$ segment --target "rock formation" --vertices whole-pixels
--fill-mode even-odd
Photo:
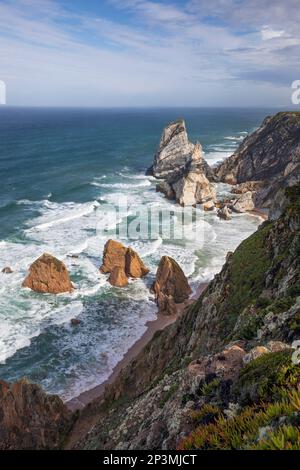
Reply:
[[[149,269],[145,266],[143,262],[139,256],[133,249],[129,247],[126,251],[125,258],[125,272],[128,277],[135,278],[139,278],[143,277],[149,273]]]
[[[203,210],[206,211],[213,211],[215,207],[215,204],[213,200],[211,200],[209,201],[204,203],[203,206]]]
[[[229,344],[222,352],[209,356],[202,356],[201,358],[190,363],[188,367],[188,373],[197,378],[197,380],[205,380],[206,377],[211,376],[225,380],[234,380],[238,376],[240,371],[243,367],[243,364],[246,353],[244,349],[238,344]]]
[[[68,271],[64,263],[60,261],[56,258],[49,254],[45,253],[30,266],[28,275],[21,285],[40,293],[51,293],[56,294],[66,292],[71,292],[73,288]]]
[[[156,191],[159,192],[163,193],[166,197],[166,198],[171,200],[174,199],[175,199],[175,193],[171,185],[167,181],[163,180],[156,185]]]
[[[113,268],[118,267],[125,269],[125,257],[127,249],[122,243],[109,239],[106,243],[104,248],[103,257],[103,263],[100,269],[102,273],[106,274],[112,272]]]
[[[69,430],[71,423],[71,414],[58,396],[52,395],[47,395],[39,386],[29,383],[25,380],[20,380],[12,385],[0,380],[0,450],[56,449],[61,447],[63,439]]]
[[[131,248],[125,247],[122,243],[112,240],[108,240],[104,248],[103,259],[103,263],[100,269],[104,274],[110,273],[108,280],[111,284],[117,287],[125,287],[128,283],[128,278],[140,278],[149,273],[149,269],[145,265],[137,253]]]
[[[197,203],[201,204],[209,202],[213,203],[216,197],[216,191],[203,173],[195,171],[190,171],[184,176],[174,183],[173,184],[173,189],[175,193],[176,201],[180,204],[184,206],[192,206],[197,204]]]
[[[255,191],[254,200],[256,207],[270,207],[277,191],[283,188],[297,184],[300,180],[300,113],[296,112],[281,112],[272,117],[266,118],[258,129],[253,133],[245,138],[235,153],[218,166],[215,173],[219,180],[230,184],[238,184],[245,183],[249,190],[253,191],[250,187],[251,181]]]
[[[115,266],[112,270],[108,279],[109,283],[114,286],[117,287],[124,287],[128,285],[128,277],[127,277],[123,268],[118,266]]]
[[[191,293],[191,289],[185,276],[181,268],[175,260],[167,256],[163,256],[160,261],[156,275],[156,279],[152,287],[152,290],[155,295],[159,309],[159,313],[166,315],[171,315],[176,313],[176,305],[183,302],[188,299]]]
[[[231,206],[231,209],[235,211],[235,212],[242,213],[249,211],[251,211],[255,208],[252,197],[252,192],[248,191],[248,192],[243,193],[235,200]]]
[[[232,216],[231,215],[231,210],[227,207],[229,206],[225,205],[223,207],[218,210],[217,214],[220,219],[227,220],[231,220]]]
[[[165,194],[168,199],[175,199],[182,205],[193,205],[210,201],[214,201],[216,195],[215,190],[209,180],[215,181],[215,177],[213,172],[203,157],[202,149],[200,143],[193,144],[189,142],[184,121],[181,120],[170,124],[165,128],[160,142],[159,148],[155,156],[154,164],[148,172],[160,180],[157,186],[157,190]]]
[[[189,142],[184,120],[178,120],[180,121],[173,122],[166,126],[163,132],[160,142],[159,147],[154,159],[154,163],[151,172],[156,178],[160,178],[168,180],[173,180],[180,176],[190,162],[195,145]]]
[[[2,273],[6,274],[10,274],[14,272],[13,271],[10,267],[5,267],[2,269]]]
[[[232,194],[242,194],[250,191],[251,193],[256,192],[264,188],[267,184],[265,181],[247,181],[247,182],[234,185],[231,189]]]

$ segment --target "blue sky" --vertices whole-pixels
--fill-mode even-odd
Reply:
[[[6,82],[8,105],[88,106],[285,106],[291,108],[291,83],[300,78],[300,0],[69,0],[0,0],[0,79]]]

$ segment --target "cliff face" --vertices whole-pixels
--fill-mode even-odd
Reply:
[[[238,184],[250,181],[258,182],[266,189],[259,189],[257,196],[256,205],[265,207],[269,207],[276,192],[281,188],[294,185],[299,181],[300,175],[300,113],[294,112],[283,112],[271,117],[266,118],[259,128],[245,139],[234,154],[223,162],[216,170],[216,174],[219,180],[232,184]]]
[[[146,347],[118,377],[115,383],[108,387],[102,400],[96,400],[82,412],[70,436],[68,446],[77,448],[136,449],[205,448],[263,448],[272,444],[282,434],[282,445],[293,446],[300,444],[300,434],[295,423],[300,420],[299,403],[300,367],[292,362],[290,344],[300,336],[300,185],[286,190],[287,208],[278,220],[264,223],[256,233],[242,243],[233,254],[228,254],[226,263],[198,300],[183,313],[174,324],[157,333]],[[253,422],[246,431],[244,423],[251,418]],[[262,428],[269,428],[264,434]]]
[[[0,380],[0,450],[20,449],[55,449],[60,448],[66,435],[70,429],[71,421],[71,414],[58,396],[47,395],[39,386],[28,383],[25,379],[10,385]]]

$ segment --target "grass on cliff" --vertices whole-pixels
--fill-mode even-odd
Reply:
[[[262,403],[261,404],[244,408],[237,416],[228,418],[220,411],[216,414],[216,410],[208,412],[202,416],[202,420],[208,419],[212,421],[208,424],[201,425],[179,444],[178,450],[256,450],[262,449],[283,450],[300,450],[300,430],[299,426],[300,404],[300,394],[298,390],[289,395],[287,399],[270,404]],[[283,420],[288,424],[281,426],[278,424]]]
[[[228,418],[221,408],[212,404],[205,404],[197,411],[191,412],[191,420],[195,427],[194,431],[180,443],[179,449],[185,450],[200,449],[300,449],[300,391],[298,387],[300,379],[300,366],[292,364],[291,357],[291,351],[283,351],[276,353],[267,354],[253,361],[242,370],[238,379],[234,386],[234,393],[239,407],[244,404],[245,397],[247,405]]]
[[[255,303],[264,288],[265,280],[265,275],[271,264],[270,256],[265,243],[273,224],[267,223],[250,237],[242,242],[233,254],[229,270],[228,291],[221,308],[226,311],[223,322],[223,338],[232,331],[238,317],[245,308],[251,303]]]

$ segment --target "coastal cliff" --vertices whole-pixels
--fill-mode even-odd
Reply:
[[[245,449],[252,448],[299,448],[300,442],[299,423],[300,417],[299,400],[300,366],[292,361],[292,342],[300,336],[300,252],[300,185],[286,189],[285,196],[289,202],[284,212],[278,220],[263,223],[257,232],[243,242],[234,253],[229,253],[223,269],[210,283],[198,300],[184,311],[174,324],[157,333],[140,354],[120,373],[115,382],[107,387],[103,396],[86,407],[81,413],[69,437],[67,448],[102,449],[183,449],[229,448]]]
[[[243,186],[246,190],[255,191],[255,205],[258,207],[270,207],[276,193],[281,189],[296,184],[300,178],[300,112],[282,112],[271,117],[267,117],[259,128],[254,132],[245,138],[234,154],[219,165],[215,171],[216,176],[220,181],[231,184]]]

